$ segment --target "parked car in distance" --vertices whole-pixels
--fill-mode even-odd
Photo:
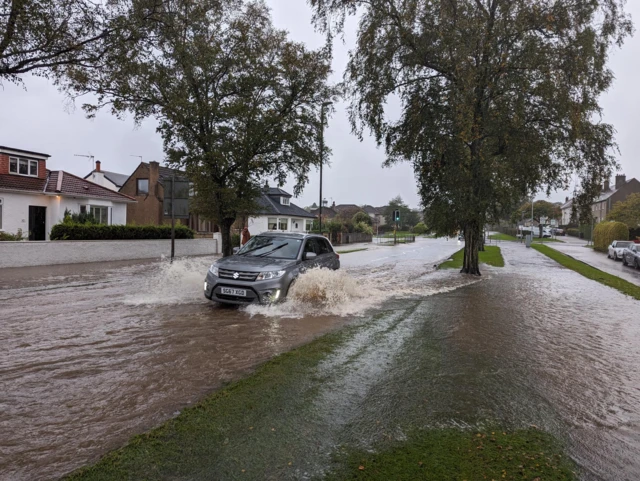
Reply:
[[[616,240],[611,243],[608,248],[608,258],[613,259],[616,261],[623,258],[623,253],[624,249],[632,245],[634,243],[630,241],[618,241]]]
[[[552,228],[551,231],[552,234],[558,236],[564,236],[565,234],[565,233],[564,229],[558,228]]]
[[[635,267],[636,269],[640,269],[640,247],[635,244],[630,242],[629,246],[623,250],[622,261],[625,266],[629,265]]]
[[[339,256],[327,238],[319,235],[300,233],[266,232],[252,237],[236,254],[218,260],[209,269],[204,284],[204,294],[206,298],[219,303],[233,304],[266,303],[282,300],[287,295],[292,282],[303,272],[315,266],[335,270],[340,268]]]

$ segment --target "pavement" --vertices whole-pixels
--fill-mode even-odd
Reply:
[[[615,261],[607,257],[607,254],[598,252],[587,246],[587,241],[567,236],[566,239],[562,237],[563,243],[549,243],[548,246],[600,270],[619,277],[632,283],[640,286],[640,271],[636,270],[632,267],[625,267],[621,261]]]

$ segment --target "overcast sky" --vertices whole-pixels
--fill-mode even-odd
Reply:
[[[136,128],[131,120],[118,121],[106,111],[99,113],[95,120],[86,120],[80,108],[70,110],[64,98],[47,80],[35,77],[25,77],[25,88],[6,83],[0,91],[0,145],[47,153],[51,155],[48,165],[50,169],[64,170],[84,177],[92,168],[90,160],[73,154],[92,155],[102,162],[102,169],[125,174],[131,174],[142,155],[143,161],[163,160],[162,143],[152,120]],[[419,203],[413,171],[409,163],[383,169],[384,152],[378,149],[372,139],[366,138],[362,143],[351,134],[344,105],[338,104],[325,133],[326,142],[333,150],[331,166],[324,168],[323,195],[329,202],[382,205],[399,194],[411,207],[418,207]],[[614,86],[602,99],[606,121],[614,125],[621,152],[619,162],[627,178],[640,178],[640,163],[637,158],[640,147],[640,135],[637,128],[640,120],[640,90],[638,86],[640,37],[629,38],[622,49],[613,53],[611,63],[616,79]],[[312,48],[322,47],[324,36],[315,32],[310,22],[311,12],[305,0],[266,0],[272,9],[275,26],[289,31],[292,39],[304,42]],[[354,43],[356,23],[352,20],[348,25],[345,42],[339,41],[334,45],[333,80],[340,81],[347,61],[348,51]],[[295,202],[302,207],[319,201],[318,174],[314,171],[305,190]],[[640,2],[633,0],[626,5],[635,20],[640,18]],[[563,201],[566,193],[559,192],[551,196],[552,201]],[[284,187],[291,192],[291,184]]]

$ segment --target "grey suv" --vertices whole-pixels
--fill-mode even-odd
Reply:
[[[253,302],[265,303],[278,301],[286,297],[290,286],[299,274],[312,267],[322,267],[335,270],[340,268],[339,256],[334,250],[330,242],[322,236],[313,234],[269,232],[252,237],[235,255],[217,260],[209,269],[204,284],[204,296],[214,302],[233,304],[247,304]]]

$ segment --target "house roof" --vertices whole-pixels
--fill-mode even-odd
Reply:
[[[25,150],[12,147],[4,146],[0,146],[0,151],[6,153],[11,154],[15,154],[19,155],[22,154],[26,156],[33,156],[42,157],[46,159],[51,156],[48,154]]]
[[[355,204],[337,204],[339,205],[332,206],[332,209],[338,213],[345,210],[359,209],[361,210],[360,206],[359,206]]]
[[[332,219],[337,216],[337,213],[332,208],[327,206],[323,206],[323,210],[322,212],[324,217],[331,219]],[[312,209],[308,212],[311,214],[316,218],[319,214],[319,208],[315,208],[317,209]]]
[[[568,209],[572,207],[573,201],[572,199],[569,199],[566,203],[562,204],[561,209],[564,210]]]
[[[64,171],[49,171],[49,179],[45,191],[47,193],[63,195],[99,198],[122,202],[128,202],[135,201],[135,199],[124,194],[120,193],[86,180]]]
[[[112,172],[108,171],[100,170],[100,172],[117,187],[122,187],[129,177],[129,175]],[[83,178],[86,179],[91,175],[98,171],[94,170],[88,174]]]
[[[280,189],[269,188],[257,201],[260,206],[260,211],[255,214],[261,215],[283,215],[293,217],[315,218],[316,216],[291,203],[288,205],[283,205],[279,202],[280,197],[286,197],[290,199],[291,195]]]
[[[123,194],[116,192],[64,171],[51,171],[47,170],[47,178],[45,179],[7,174],[0,176],[0,189],[46,194],[50,194],[76,197],[97,198],[115,201],[116,202],[135,202],[135,199]]]

